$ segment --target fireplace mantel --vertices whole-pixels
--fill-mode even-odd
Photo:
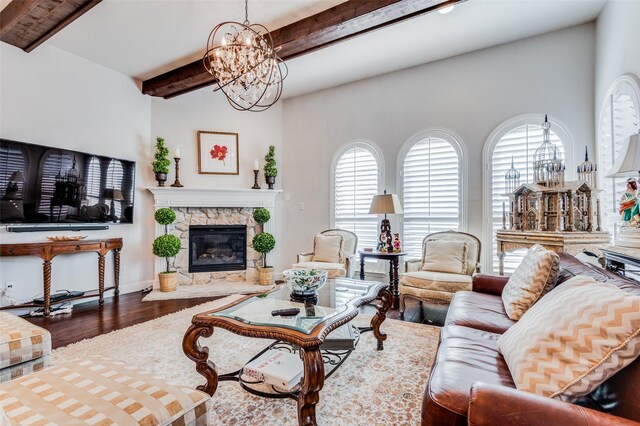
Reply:
[[[276,198],[283,190],[273,190],[263,189],[259,190],[247,189],[228,189],[194,188],[152,187],[146,187],[154,196],[154,204],[156,208],[165,207],[227,207],[231,208],[246,207],[264,207],[271,208],[275,207]]]

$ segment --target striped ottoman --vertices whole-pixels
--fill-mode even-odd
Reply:
[[[13,379],[32,372],[40,370],[50,365],[51,343],[51,334],[45,329],[34,325],[18,316],[5,312],[0,312],[0,383]]]
[[[84,425],[136,425],[151,426],[160,425],[193,426],[208,425],[210,398],[207,394],[155,376],[151,373],[103,356],[94,356],[87,359],[66,362],[0,385],[0,408],[13,425],[55,426]]]

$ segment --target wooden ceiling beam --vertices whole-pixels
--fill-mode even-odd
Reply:
[[[284,60],[291,59],[368,32],[414,17],[429,13],[441,8],[462,2],[466,0],[350,0],[336,6],[270,32],[275,47],[279,47],[278,56]],[[170,98],[214,84],[216,80],[205,70],[202,60],[198,60],[142,82],[142,93],[157,97]]]
[[[0,40],[20,48],[27,52],[31,51],[98,4],[102,0],[12,0],[0,13]]]

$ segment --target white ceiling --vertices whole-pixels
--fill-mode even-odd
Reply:
[[[289,75],[284,84],[286,97],[302,94],[520,39],[590,21],[597,17],[606,0],[467,0],[448,14],[435,13],[405,21],[289,61]],[[244,20],[244,6],[241,0],[108,0],[101,3],[50,39],[47,43],[141,80],[152,77],[202,57],[209,32],[219,22],[225,20]],[[249,4],[249,17],[252,22],[264,24],[268,28],[277,28],[334,6],[343,0],[251,0]],[[3,6],[7,0],[0,0]]]

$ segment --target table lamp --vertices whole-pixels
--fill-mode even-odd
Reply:
[[[638,178],[640,170],[640,157],[639,134],[633,134],[623,141],[623,145],[619,155],[617,157],[616,161],[613,165],[611,170],[604,176],[608,178],[625,177],[631,177]]]
[[[110,218],[113,222],[117,219],[115,215],[115,201],[120,201],[124,200],[124,198],[121,189],[109,188],[105,188],[103,192],[102,197],[106,199],[111,199],[110,206]]]
[[[369,214],[384,214],[384,218],[381,223],[381,235],[380,239],[382,243],[382,235],[386,235],[386,251],[392,253],[393,251],[393,243],[391,233],[390,223],[387,218],[387,214],[402,214],[403,210],[398,197],[396,194],[387,194],[385,189],[384,194],[374,196],[371,203]]]

